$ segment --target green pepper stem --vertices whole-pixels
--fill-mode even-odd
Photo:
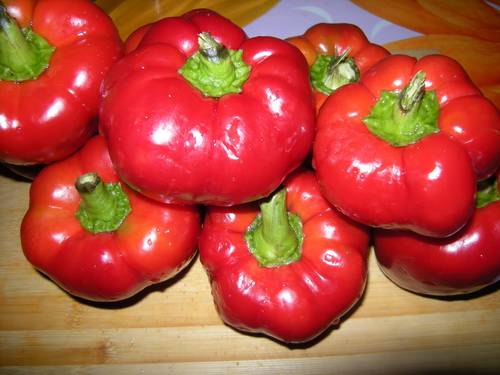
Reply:
[[[179,71],[181,75],[195,87],[201,91],[205,96],[218,97],[231,93],[240,93],[243,85],[250,73],[250,67],[243,61],[241,49],[236,51],[228,49],[218,42],[208,32],[201,32],[198,37],[199,50],[189,58]]]
[[[288,213],[286,207],[286,189],[283,189],[274,194],[270,200],[260,205],[261,213],[248,228],[245,237],[249,249],[263,267],[273,267],[288,264],[300,259],[303,236],[302,231],[302,226],[299,216]]]
[[[395,112],[394,114],[396,121],[401,118],[408,117],[417,112],[422,101],[422,99],[425,93],[425,73],[422,71],[418,71],[412,78],[408,84],[401,92],[399,96],[398,104],[395,108]]]
[[[94,233],[115,231],[119,227],[131,210],[129,202],[126,195],[119,184],[104,184],[96,173],[88,173],[78,177],[75,183],[75,187],[81,198],[81,203],[79,209],[76,214],[82,226],[90,232]]]
[[[7,12],[7,8],[1,2],[0,5],[0,64],[6,66],[15,71],[18,71],[26,67],[28,70],[32,64],[30,62],[36,59],[36,54],[33,49],[27,41],[17,23]]]
[[[368,129],[375,135],[394,146],[405,146],[416,142],[422,138],[430,134],[439,132],[438,122],[439,110],[439,105],[435,91],[425,91],[425,72],[419,71],[414,76],[406,87],[401,92],[393,91],[383,91],[371,111],[363,120]]]
[[[263,240],[270,244],[277,253],[282,249],[291,248],[296,248],[298,243],[297,239],[288,222],[288,217],[285,200],[286,190],[282,190],[274,195],[269,202],[261,204],[262,222],[261,230],[260,232]]]
[[[83,206],[89,216],[95,218],[99,217],[103,220],[109,220],[113,215],[114,202],[111,194],[105,189],[104,185],[98,175],[94,173],[89,173],[78,177],[75,186],[81,197]]]
[[[353,58],[349,57],[350,47],[338,56],[319,55],[315,62],[311,67],[310,76],[312,86],[318,91],[322,92],[327,95],[329,95],[342,86],[351,83],[359,81],[360,73],[358,68]]]
[[[235,68],[230,59],[228,51],[223,45],[219,43],[207,32],[201,32],[198,39],[199,47],[199,51],[202,57],[200,61],[202,62],[201,68],[202,68],[204,74],[208,75],[215,79],[223,81],[230,81],[234,80]]]
[[[201,32],[198,37],[199,49],[200,53],[209,61],[215,64],[220,64],[228,60],[229,56],[227,49],[223,45],[219,43],[207,32]]]
[[[360,73],[358,68],[352,58],[349,58],[350,48],[348,48],[344,53],[330,60],[327,69],[325,76],[323,80],[324,84],[328,87],[333,91],[346,84],[358,81]]]
[[[31,29],[22,30],[17,23],[15,19],[8,14],[7,9],[4,4],[0,1],[0,79],[4,80],[21,81],[38,77],[46,68],[54,49],[46,40],[32,32]]]

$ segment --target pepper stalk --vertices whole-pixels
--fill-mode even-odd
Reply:
[[[195,54],[188,58],[184,65],[180,68],[179,73],[205,96],[214,97],[220,97],[227,94],[240,92],[250,73],[250,66],[245,63],[242,58],[242,50],[234,50],[228,49],[218,42],[207,32],[201,32],[198,37],[199,49]]]
[[[5,5],[0,1],[0,80],[21,81],[36,79],[48,66],[52,55],[55,49],[42,37],[33,32],[31,28],[27,28],[21,29],[14,18],[10,16]]]
[[[439,110],[439,105],[435,91],[425,91],[425,72],[420,71],[415,74],[407,85],[400,92],[392,91],[383,91],[371,111],[363,120],[368,129],[375,135],[394,146],[405,146],[416,142],[422,138],[430,134],[439,132],[438,122]]]
[[[81,199],[81,203],[76,215],[81,225],[88,231],[92,233],[111,232],[117,230],[131,211],[130,201],[119,183],[103,183],[100,178],[96,173],[87,173],[78,177],[75,183],[75,187],[80,195]]]
[[[317,90],[327,95],[329,95],[340,87],[350,83],[358,82],[360,78],[360,72],[353,58],[349,56],[351,48],[347,48],[341,55],[328,56],[330,55],[319,55],[311,67],[310,74],[311,85]]]
[[[245,234],[245,240],[250,251],[255,257],[261,266],[266,267],[276,267],[292,263],[300,259],[303,239],[302,223],[300,219],[297,215],[289,213],[286,208],[286,189],[282,189],[273,195],[269,201],[260,204],[261,212],[248,228]]]

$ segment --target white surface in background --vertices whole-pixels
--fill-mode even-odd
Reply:
[[[421,35],[421,34],[394,24],[368,12],[347,0],[280,0],[273,8],[245,27],[248,36],[269,35],[284,38],[302,34],[312,25],[323,22],[328,23],[348,23],[355,24],[363,30],[369,40],[374,43],[382,44],[397,40],[409,38]]]

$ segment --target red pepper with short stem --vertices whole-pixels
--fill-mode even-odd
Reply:
[[[385,275],[396,284],[405,289],[416,293],[439,296],[458,295],[475,292],[495,283],[500,280],[500,196],[498,188],[499,180],[490,179],[479,184],[475,210],[473,216],[464,228],[452,236],[444,239],[434,239],[403,231],[374,230],[374,248],[378,263]]]
[[[500,162],[500,117],[497,108],[478,91],[457,61],[442,55],[425,56],[419,60],[409,56],[392,55],[379,62],[364,74],[360,82],[343,86],[328,98],[320,111],[313,153],[313,161],[325,197],[346,215],[367,225],[377,227],[408,230],[427,236],[446,237],[456,232],[466,224],[473,212],[476,180],[482,180],[495,173]]]
[[[369,68],[390,54],[386,49],[369,41],[363,31],[356,25],[344,23],[319,23],[308,28],[303,35],[287,38],[287,41],[299,48],[304,55],[310,67],[310,77],[317,113],[329,95],[340,87],[349,83],[358,82],[361,77]]]
[[[69,158],[46,167],[34,179],[30,192],[30,205],[21,225],[21,242],[25,256],[33,265],[69,293],[85,299],[97,301],[113,301],[126,299],[148,286],[171,278],[180,272],[195,255],[198,237],[201,227],[199,210],[196,206],[182,206],[166,205],[149,199],[132,190],[120,181],[112,166],[104,139],[98,136],[89,141],[81,150]]]
[[[285,342],[305,342],[311,340],[340,319],[361,298],[366,281],[369,234],[366,228],[348,219],[331,206],[322,196],[314,174],[310,171],[298,170],[289,176],[284,184],[284,188],[274,193],[269,200],[258,203],[229,207],[209,207],[199,243],[200,259],[209,277],[216,307],[221,317],[228,325],[243,331],[263,333]]]
[[[122,44],[116,28],[107,14],[91,1],[83,0],[66,1],[58,0],[4,0],[0,5],[0,162],[18,165],[46,164],[65,158],[82,146],[96,131],[96,119],[99,105],[101,81],[111,66],[122,54]]]
[[[194,10],[179,17],[171,17],[160,20],[140,31],[129,53],[111,69],[103,84],[103,104],[101,108],[100,127],[109,144],[111,156],[118,172],[125,181],[146,195],[160,201],[190,204],[232,205],[256,200],[268,195],[283,181],[286,176],[303,162],[312,147],[315,117],[305,58],[296,48],[282,40],[271,37],[247,38],[243,30],[229,20],[209,10]]]

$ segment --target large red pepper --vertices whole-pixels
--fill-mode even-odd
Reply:
[[[100,84],[109,67],[122,55],[122,44],[112,20],[97,6],[90,1],[84,0],[65,1],[61,0],[4,0],[0,7],[0,161],[17,165],[45,164],[64,158],[82,146],[96,130],[95,119],[97,115],[100,96]]]
[[[123,179],[143,193],[160,201],[228,205],[254,200],[267,195],[281,183],[287,174],[300,165],[310,150],[314,131],[314,113],[306,60],[297,48],[286,42],[273,37],[259,37],[247,39],[242,29],[223,17],[209,10],[194,10],[180,17],[165,18],[149,26],[136,49],[115,65],[105,81],[101,114],[101,128],[108,141],[113,162]]]
[[[30,192],[30,205],[21,225],[22,247],[27,258],[33,265],[70,293],[89,300],[108,301],[125,299],[151,284],[160,282],[176,275],[194,256],[201,226],[199,214],[195,206],[169,206],[146,198],[122,184],[112,166],[104,140],[100,135],[89,141],[83,149],[69,158],[46,167],[34,180]]]
[[[124,44],[124,50],[125,54],[127,54],[135,50],[140,44],[146,33],[150,28],[153,24],[154,23],[149,23],[143,25],[135,30],[125,39]]]
[[[317,111],[318,111],[328,96],[338,88],[348,83],[358,82],[360,78],[369,68],[389,54],[386,49],[369,41],[361,29],[357,25],[342,23],[321,23],[312,26],[302,35],[286,39],[299,48],[306,58],[310,68],[310,78],[313,89],[313,94]]]
[[[441,55],[426,56],[418,60],[408,56],[394,55],[382,60],[365,73],[360,82],[343,86],[328,98],[321,110],[318,118],[313,161],[326,198],[348,216],[365,224],[378,227],[408,229],[424,235],[439,237],[451,235],[465,225],[473,211],[476,179],[484,179],[495,172],[500,162],[500,114],[493,104],[482,96],[456,61]]]
[[[456,234],[448,238],[442,239],[433,239],[406,232],[383,230],[374,231],[375,253],[379,264],[382,270],[390,279],[403,288],[418,293],[430,295],[453,295],[469,293],[479,290],[500,280],[500,196],[498,190],[498,181],[478,190],[477,208],[468,224]]]
[[[367,229],[351,221],[337,211],[322,197],[313,172],[300,170],[287,177],[285,188],[274,194],[270,200],[261,204],[261,213],[256,203],[232,207],[211,207],[207,214],[199,244],[200,260],[206,269],[211,283],[213,297],[219,314],[226,323],[240,330],[263,333],[286,342],[304,342],[310,340],[338,321],[361,297],[366,279],[369,236]]]

